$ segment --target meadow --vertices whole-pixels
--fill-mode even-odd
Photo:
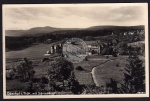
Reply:
[[[122,79],[124,76],[124,68],[126,67],[127,61],[128,56],[120,56],[116,57],[100,55],[101,56],[94,55],[90,56],[87,56],[88,60],[85,60],[79,63],[75,63],[73,64],[74,68],[74,71],[76,79],[78,80],[81,85],[95,85],[94,81],[93,80],[91,70],[96,66],[94,74],[95,74],[97,82],[98,82],[99,86],[105,85],[105,84],[110,82],[110,78],[114,79],[119,83],[117,84],[122,83]],[[39,78],[47,75],[47,70],[49,66],[49,63],[47,62],[42,62],[41,60],[46,57],[43,55],[47,52],[46,51],[50,49],[51,44],[40,44],[38,45],[34,45],[23,50],[15,51],[10,51],[6,52],[6,69],[9,69],[13,67],[18,65],[25,57],[32,61],[35,72],[35,77]],[[24,85],[24,83],[14,79],[12,80],[7,80],[6,84],[6,88],[8,91],[19,90],[23,89]],[[60,55],[57,54],[49,56],[51,59],[58,58],[60,57],[58,56]],[[84,69],[82,71],[80,70],[76,70],[76,66],[77,67],[80,66]],[[144,61],[144,57],[141,56],[140,58]]]

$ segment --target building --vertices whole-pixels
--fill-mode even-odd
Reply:
[[[53,54],[58,53],[62,53],[62,48],[63,46],[61,42],[57,42],[57,43],[52,44],[50,48],[50,53]]]
[[[101,53],[103,46],[102,44],[98,43],[95,43],[87,45],[87,53],[86,51],[87,55],[97,54],[101,54]]]

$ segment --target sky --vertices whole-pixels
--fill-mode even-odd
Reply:
[[[23,6],[17,6],[19,5],[13,6],[7,5],[3,7],[3,23],[6,30],[24,30],[29,29],[35,27],[43,27],[47,26],[59,28],[85,28],[93,26],[106,25],[128,26],[140,25],[144,25],[146,16],[145,15],[147,10],[145,5],[131,5],[125,4],[127,5],[115,4],[111,4],[107,5],[101,4],[93,5],[95,4],[89,5],[79,5],[73,4],[75,5],[51,5],[35,6],[29,5]]]

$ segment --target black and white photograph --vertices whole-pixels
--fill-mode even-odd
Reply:
[[[3,95],[4,99],[39,98],[95,98],[142,97],[149,97],[149,77],[148,30],[148,3],[103,3],[105,4],[98,3],[93,4],[2,4],[3,38]]]

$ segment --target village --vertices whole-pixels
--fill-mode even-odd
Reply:
[[[90,41],[86,41],[85,39],[86,47],[86,54],[87,56],[94,55],[113,55],[115,52],[115,55],[119,55],[121,53],[118,53],[115,46],[118,46],[116,45],[120,42],[119,41],[118,39],[114,39],[112,40],[108,41],[110,42],[103,42],[100,40]],[[64,40],[52,43],[52,39],[48,39],[43,43],[50,44],[50,49],[46,51],[47,52],[43,55],[47,56],[57,53],[61,54],[61,56],[63,56],[62,51],[63,45],[68,38],[67,38]],[[135,30],[133,31],[125,32],[114,34],[113,31],[111,36],[113,37],[118,36],[123,36],[121,37],[132,35],[130,36],[135,35],[144,35],[144,30]],[[108,52],[105,51],[104,53],[104,48],[105,50],[108,46],[110,49],[110,51]],[[137,42],[131,44],[133,44],[136,46],[137,44],[138,46],[138,42],[136,43]],[[130,46],[132,45],[129,43],[126,45]],[[135,37],[135,41],[137,38],[138,37]]]

